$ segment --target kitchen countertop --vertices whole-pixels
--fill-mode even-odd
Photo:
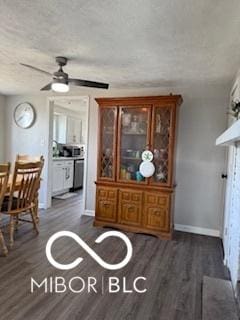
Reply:
[[[55,157],[51,158],[54,160],[52,161],[56,161],[71,160],[84,160],[84,157],[63,157],[59,156],[61,157]]]

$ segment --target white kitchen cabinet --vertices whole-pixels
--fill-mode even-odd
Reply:
[[[73,187],[73,176],[74,170],[73,161],[65,161],[64,169],[65,169],[64,185],[64,189],[69,189]]]
[[[56,113],[54,113],[53,124],[53,140],[55,140],[59,143],[66,144],[81,144],[82,138],[82,123],[81,119],[79,119],[62,114]]]
[[[54,161],[53,163],[53,167],[52,184],[52,193],[55,194],[59,193],[60,192],[64,189],[64,176],[65,178],[64,162],[62,161]]]
[[[80,144],[81,142],[82,127],[82,123],[80,119],[72,118],[73,117],[68,117],[67,120],[67,139],[66,143],[73,144],[73,143]]]
[[[66,139],[67,123],[67,116],[60,114],[54,113],[53,124],[53,140],[57,141],[59,143],[66,143]]]
[[[71,188],[73,187],[73,183],[74,165],[74,161],[72,160],[64,161],[66,160],[55,160],[57,161],[53,161],[53,168],[52,189],[52,195],[55,195],[63,193],[67,191]]]

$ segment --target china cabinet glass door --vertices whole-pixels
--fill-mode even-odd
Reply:
[[[100,137],[99,156],[100,160],[99,173],[98,171],[99,178],[109,180],[115,180],[115,163],[116,163],[115,159],[116,131],[117,107],[107,107],[105,108],[101,108],[100,113]]]
[[[147,106],[129,107],[120,107],[119,128],[119,138],[118,145],[119,149],[118,170],[118,180],[125,182],[146,183],[145,178],[140,174],[139,170],[139,166],[142,161],[141,156],[142,152],[147,149],[149,145],[150,119],[151,106]]]
[[[171,161],[170,156],[171,152],[172,130],[172,111],[171,107],[156,107],[156,105],[153,109],[153,114],[152,137],[152,150],[154,155],[153,162],[155,166],[155,172],[150,181],[150,183],[160,185],[164,185],[166,186],[170,184],[171,173],[170,170],[171,166],[170,161]]]

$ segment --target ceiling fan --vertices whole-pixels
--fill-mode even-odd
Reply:
[[[52,77],[52,82],[51,82],[42,88],[41,91],[46,91],[51,89],[56,92],[68,92],[69,90],[69,85],[80,86],[90,87],[95,88],[108,89],[109,85],[109,84],[99,82],[87,81],[89,80],[75,79],[69,78],[68,74],[63,71],[63,67],[67,64],[68,59],[64,57],[56,57],[55,60],[59,67],[58,71],[57,71],[52,74],[49,72],[40,69],[30,65],[24,63],[20,63],[20,65],[27,67],[44,74]]]

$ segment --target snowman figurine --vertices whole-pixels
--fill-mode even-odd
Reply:
[[[155,171],[155,167],[153,163],[152,164],[153,157],[153,153],[151,151],[147,150],[146,150],[142,153],[142,157],[141,155],[143,161],[141,163],[139,167],[139,170],[142,176],[146,178],[147,178],[151,177],[154,173]]]

